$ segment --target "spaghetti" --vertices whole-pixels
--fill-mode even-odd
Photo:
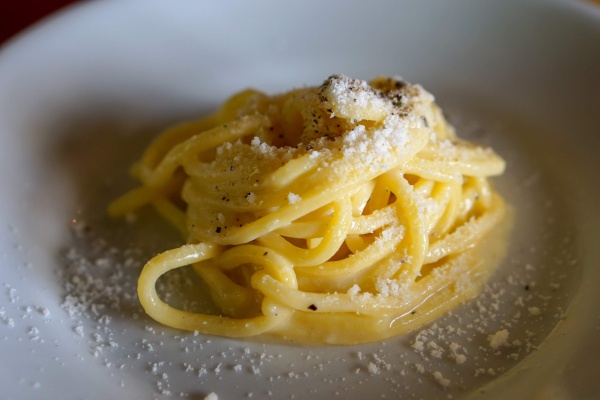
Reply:
[[[266,334],[298,342],[346,344],[370,342],[407,332],[428,322],[478,293],[495,264],[484,244],[493,240],[506,208],[487,178],[504,172],[504,161],[491,150],[459,139],[427,91],[396,78],[379,77],[369,83],[334,74],[318,87],[303,88],[272,97],[251,89],[233,96],[212,117],[173,126],[153,141],[131,171],[142,185],[114,201],[108,208],[111,216],[124,216],[149,203],[186,236],[188,244],[157,255],[145,265],[139,278],[138,293],[142,306],[151,317],[167,326],[219,336],[242,337]],[[190,265],[206,284],[219,314],[203,314],[175,308],[163,301],[156,291],[156,281],[168,271]]]

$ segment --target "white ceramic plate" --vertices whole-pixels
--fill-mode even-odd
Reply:
[[[213,391],[221,398],[459,398],[482,395],[491,398],[598,398],[600,392],[597,372],[600,368],[600,223],[597,149],[600,144],[600,10],[587,3],[545,1],[470,1],[284,2],[274,1],[244,2],[97,1],[75,5],[13,40],[0,51],[0,256],[0,397],[9,399],[202,398]],[[496,184],[516,210],[516,220],[508,256],[482,296],[424,330],[376,344],[347,347],[302,347],[196,336],[162,327],[143,315],[135,296],[135,280],[141,264],[155,251],[175,245],[177,237],[147,212],[136,226],[107,220],[103,211],[107,201],[132,185],[124,172],[156,130],[178,120],[205,114],[233,92],[251,85],[270,92],[319,83],[334,72],[365,79],[381,74],[400,75],[431,90],[465,137],[494,146],[508,161],[508,171]],[[506,328],[509,343],[495,350],[490,347],[488,336]],[[421,339],[425,348],[418,352],[413,345]]]

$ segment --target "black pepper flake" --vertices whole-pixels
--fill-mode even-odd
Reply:
[[[316,311],[317,310],[317,306],[314,304],[310,304],[312,305],[308,306],[308,309],[313,310],[311,311]]]
[[[216,227],[216,233],[220,233],[222,229],[220,228],[222,227]]]
[[[412,315],[416,314],[416,310],[414,310],[412,311],[411,312]]]
[[[423,116],[422,119],[425,126],[425,127],[429,128],[429,124],[427,118]]]
[[[230,171],[234,171],[234,167],[232,164],[230,167]]]
[[[530,286],[529,285],[525,285],[524,289],[527,291],[531,290],[530,289]]]
[[[265,256],[269,255],[268,254],[268,252],[266,251],[262,254]]]

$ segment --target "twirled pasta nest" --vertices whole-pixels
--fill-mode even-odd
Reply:
[[[503,246],[490,246],[504,241],[499,225],[506,210],[487,178],[503,173],[504,161],[490,150],[459,139],[427,91],[396,78],[379,77],[369,83],[334,74],[320,86],[300,89],[272,97],[251,89],[231,97],[214,116],[171,127],[152,142],[132,171],[142,185],[112,203],[108,212],[119,217],[149,203],[186,235],[188,244],[158,255],[148,262],[140,275],[138,291],[141,303],[151,317],[168,326],[215,335],[242,337],[268,333],[287,340],[314,343],[350,344],[373,341],[397,335],[426,323],[478,293],[498,260]],[[165,272],[191,264],[209,289],[212,300],[221,312],[216,316],[177,309],[162,301],[156,291],[156,282]]]

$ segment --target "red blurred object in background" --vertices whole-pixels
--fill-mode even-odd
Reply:
[[[65,6],[74,2],[74,0],[0,0],[0,45],[4,44],[8,40],[41,19]]]

